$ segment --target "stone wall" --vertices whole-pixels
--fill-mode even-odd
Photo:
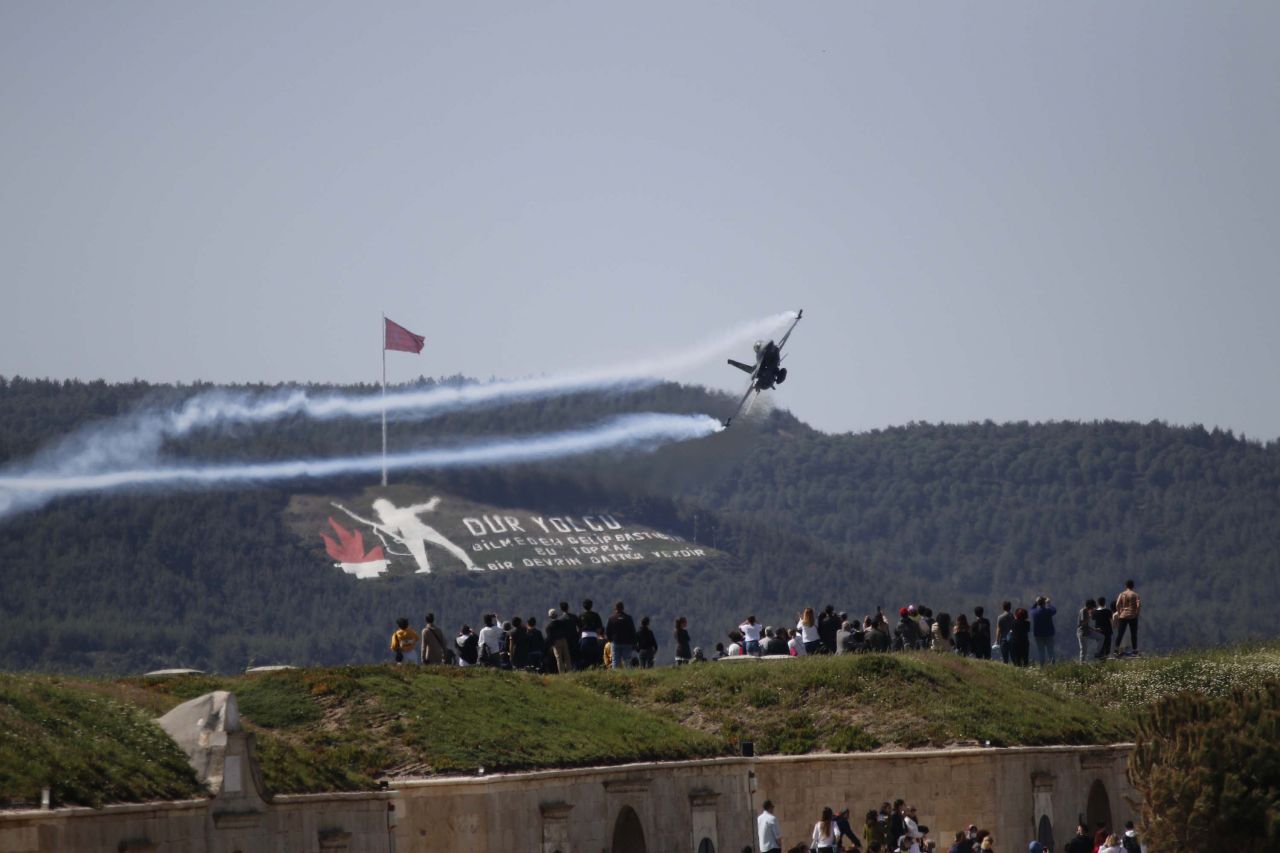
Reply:
[[[1078,815],[1104,820],[1113,827],[1135,816],[1125,767],[1131,746],[938,750],[641,764],[616,767],[399,782],[396,853],[491,850],[548,853],[627,853],[687,851],[691,853],[738,852],[752,842],[753,817],[766,797],[773,800],[788,845],[807,839],[824,806],[848,807],[860,831],[861,814],[885,801],[901,797],[918,806],[920,820],[945,850],[954,832],[974,823],[993,832],[1000,850],[1024,850],[1028,841],[1052,831],[1056,850],[1073,834]]]
[[[476,853],[481,850],[535,853],[738,853],[753,842],[754,817],[765,798],[773,800],[788,845],[806,840],[823,806],[850,807],[857,829],[866,810],[899,797],[917,805],[919,818],[945,851],[954,832],[972,822],[993,832],[999,851],[1025,850],[1028,841],[1052,832],[1055,851],[1071,836],[1079,814],[1094,819],[1107,811],[1112,828],[1135,816],[1136,795],[1125,777],[1130,745],[1117,746],[931,750],[818,756],[742,758],[400,781],[393,792],[260,798],[255,772],[236,779],[233,760],[217,797],[188,802],[0,813],[0,851],[7,853],[178,853],[274,853],[278,851],[377,853]],[[244,769],[252,768],[250,744],[234,734],[227,743],[226,757],[245,756]]]
[[[101,809],[77,808],[0,812],[0,850],[4,853],[276,853],[280,851],[307,853],[392,853],[394,825],[390,793],[277,796],[262,811],[231,811],[214,809],[215,800],[108,806]]]

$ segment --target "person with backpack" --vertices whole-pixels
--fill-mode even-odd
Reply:
[[[406,655],[411,653],[416,646],[419,638],[418,634],[410,627],[408,619],[400,616],[396,621],[397,629],[393,632],[390,643],[390,648],[395,654],[395,663],[400,664],[404,662]]]
[[[974,608],[974,619],[971,625],[971,650],[974,656],[980,659],[990,660],[992,646],[991,623],[984,615],[984,609],[981,605]]]
[[[467,624],[463,624],[460,629],[459,634],[454,641],[459,667],[475,666],[478,662],[478,637]]]
[[[425,619],[425,624],[421,634],[422,645],[421,650],[421,663],[425,665],[436,664],[442,664],[446,662],[446,641],[443,631],[434,624],[434,613],[427,613]]]

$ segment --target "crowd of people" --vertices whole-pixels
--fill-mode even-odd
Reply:
[[[862,853],[931,853],[939,849],[938,841],[930,837],[930,828],[917,820],[917,807],[899,799],[893,803],[883,802],[878,809],[869,809],[857,830],[851,823],[849,808],[837,813],[831,807],[825,807],[810,833],[791,846],[786,847],[772,800],[765,800],[755,822],[759,853],[811,853],[839,853],[844,850]],[[1133,824],[1130,820],[1121,834],[1113,832],[1100,822],[1092,832],[1083,821],[1076,827],[1076,835],[1064,846],[1064,853],[1141,853],[1141,847]],[[947,853],[982,853],[995,850],[995,839],[989,831],[970,824],[966,829],[955,832]],[[1028,853],[1049,853],[1039,841],[1033,840],[1027,844]],[[748,846],[742,853],[754,853]]]
[[[710,656],[692,642],[687,618],[676,618],[671,634],[672,662],[681,665],[740,656],[793,656],[882,652],[924,649],[986,659],[996,657],[1015,666],[1030,666],[1033,644],[1039,665],[1057,662],[1057,609],[1049,596],[1039,596],[1029,609],[1005,600],[993,623],[982,606],[954,615],[919,603],[901,606],[893,623],[881,607],[859,619],[828,605],[819,612],[805,607],[794,627],[765,625],[753,613],[725,634],[729,644],[718,642]],[[496,613],[484,613],[478,631],[465,623],[450,642],[429,612],[421,632],[414,630],[406,617],[399,618],[390,643],[396,662],[495,667],[553,673],[596,667],[653,667],[659,658],[660,644],[647,615],[636,623],[619,600],[608,617],[602,617],[587,598],[575,614],[565,600],[549,610],[542,628],[535,616],[500,619]],[[1087,599],[1076,613],[1075,630],[1080,662],[1121,656],[1126,633],[1130,642],[1129,654],[1136,654],[1141,601],[1130,579],[1112,602],[1105,596]]]

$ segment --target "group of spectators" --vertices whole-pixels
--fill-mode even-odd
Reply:
[[[1029,666],[1033,641],[1040,666],[1057,661],[1055,606],[1048,596],[1039,596],[1029,610],[1005,600],[993,624],[981,606],[973,608],[972,617],[913,604],[900,607],[894,624],[881,608],[859,619],[828,605],[820,612],[805,607],[794,627],[765,625],[753,614],[727,633],[728,643],[718,642],[710,657],[692,643],[686,617],[677,618],[672,629],[673,661],[676,665],[741,656],[798,656],[926,649],[985,659],[998,655],[1006,664]],[[407,660],[428,664],[476,665],[554,673],[594,667],[653,667],[660,647],[647,615],[637,625],[620,600],[606,619],[595,611],[593,602],[586,598],[576,614],[564,600],[549,610],[543,628],[535,617],[501,619],[494,613],[484,613],[479,631],[464,623],[450,643],[429,612],[420,633],[411,628],[407,618],[400,618],[390,641],[397,663]],[[1141,601],[1130,579],[1112,604],[1106,597],[1086,599],[1075,618],[1080,662],[1122,655],[1121,646],[1127,631],[1132,655],[1137,653],[1137,633]]]
[[[1055,617],[1059,611],[1048,596],[1040,596],[1029,610],[1004,600],[993,627],[982,606],[973,608],[973,616],[937,612],[925,605],[908,604],[899,609],[893,625],[882,609],[858,619],[829,605],[819,613],[806,607],[794,628],[762,625],[753,614],[728,632],[729,645],[718,643],[713,658],[747,655],[778,655],[837,654],[925,649],[987,659],[997,653],[1004,662],[1027,667],[1033,640],[1040,665],[1057,661]],[[1112,656],[1112,637],[1116,638],[1114,656],[1121,656],[1120,646],[1127,630],[1130,638],[1130,653],[1137,653],[1137,630],[1141,601],[1130,579],[1111,606],[1105,597],[1086,600],[1077,614],[1076,629],[1080,662]]]
[[[938,849],[938,842],[930,837],[930,828],[919,823],[915,806],[897,798],[892,805],[886,801],[877,809],[868,810],[858,833],[851,824],[849,808],[837,813],[830,807],[825,807],[809,835],[790,847],[785,846],[772,801],[766,799],[756,820],[756,839],[760,853],[794,853],[856,851],[860,853],[932,853]],[[1123,834],[1113,833],[1100,822],[1092,833],[1083,821],[1077,827],[1076,836],[1064,846],[1064,853],[1142,853],[1133,823],[1129,821]],[[966,829],[956,831],[947,853],[984,853],[995,850],[995,839],[989,831],[970,824]],[[1032,840],[1027,846],[1028,853],[1049,853],[1039,841]],[[742,853],[753,853],[749,846]]]

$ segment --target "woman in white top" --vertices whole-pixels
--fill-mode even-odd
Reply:
[[[817,849],[818,853],[834,853],[841,835],[840,831],[835,822],[833,813],[830,807],[824,807],[821,820],[815,824],[812,834],[812,846]]]
[[[816,624],[814,611],[812,607],[806,607],[796,627],[801,636],[801,640],[804,645],[806,654],[815,654],[820,646],[820,639]]]

